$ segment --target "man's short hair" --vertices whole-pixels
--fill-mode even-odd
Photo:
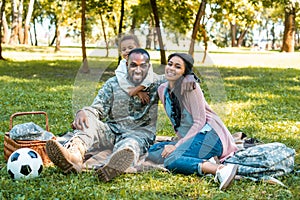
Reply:
[[[149,62],[150,60],[150,55],[149,54],[145,49],[141,48],[136,48],[132,50],[131,50],[128,55],[128,58],[130,58],[130,55],[134,53],[141,54],[145,56],[146,56],[147,60],[146,58],[146,62]]]

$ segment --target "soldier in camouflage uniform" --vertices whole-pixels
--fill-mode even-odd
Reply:
[[[49,140],[46,144],[46,150],[49,157],[53,163],[62,169],[65,173],[70,172],[81,172],[84,155],[88,150],[96,146],[102,150],[111,149],[113,153],[110,156],[107,162],[97,170],[98,177],[104,181],[108,181],[125,171],[131,165],[137,162],[140,156],[146,153],[148,149],[153,143],[155,139],[158,100],[157,91],[158,86],[163,82],[162,78],[157,78],[155,82],[148,87],[147,91],[151,102],[143,104],[137,96],[130,96],[120,87],[117,77],[111,77],[99,91],[91,106],[85,107],[77,112],[73,125],[76,129],[75,134],[63,147],[57,140]],[[144,80],[148,73],[150,56],[146,50],[137,48],[131,51],[128,57],[128,80],[136,86]]]

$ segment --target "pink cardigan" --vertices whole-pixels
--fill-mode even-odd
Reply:
[[[219,137],[222,143],[223,147],[223,152],[220,158],[221,163],[227,158],[233,155],[238,149],[231,134],[222,121],[212,109],[210,108],[205,99],[202,91],[198,83],[195,90],[186,92],[183,95],[182,103],[185,108],[192,116],[194,122],[192,126],[183,138],[180,137],[180,134],[176,133],[179,138],[179,140],[175,146],[178,146],[194,136],[199,133],[202,127],[207,123],[215,130]],[[159,97],[165,107],[164,98],[165,100],[164,93],[165,90],[168,86],[168,81],[159,86],[158,91]]]

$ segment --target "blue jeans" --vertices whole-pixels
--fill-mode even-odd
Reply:
[[[163,142],[157,143],[150,147],[147,159],[159,164],[163,163],[166,168],[174,172],[188,175],[196,173],[200,175],[202,174],[201,163],[215,156],[219,157],[222,155],[223,149],[221,141],[214,129],[213,129],[208,132],[202,133],[201,132],[192,138],[183,143],[178,147],[166,158],[162,158],[161,154],[164,149],[164,145],[175,145],[175,142]]]

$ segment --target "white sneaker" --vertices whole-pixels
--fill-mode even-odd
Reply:
[[[226,165],[220,169],[218,169],[215,176],[215,180],[216,182],[218,181],[220,182],[220,186],[219,188],[220,190],[224,190],[229,187],[234,179],[235,176],[237,172],[238,166],[239,165],[232,164],[228,164]]]

